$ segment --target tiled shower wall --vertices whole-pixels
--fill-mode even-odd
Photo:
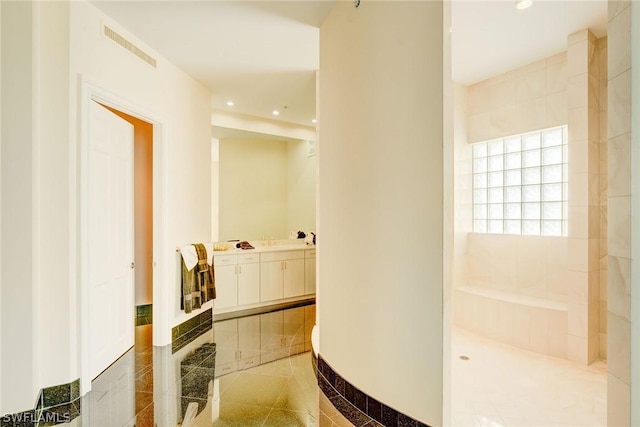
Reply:
[[[567,267],[574,277],[568,284],[568,359],[584,363],[589,363],[597,359],[599,354],[600,316],[600,222],[599,145],[600,141],[599,72],[600,64],[599,57],[598,40],[588,29],[568,35],[568,87],[569,173],[569,225],[568,248],[570,253],[575,254],[575,262],[570,262]]]
[[[599,112],[600,117],[599,160],[599,181],[600,185],[599,200],[599,231],[600,243],[599,247],[600,257],[599,322],[599,356],[603,359],[607,359],[607,283],[608,279],[607,226],[608,166],[608,156],[607,152],[608,148],[607,133],[607,94],[608,78],[607,67],[608,41],[606,36],[598,40],[599,64]]]
[[[602,49],[606,58],[606,41],[598,41],[588,29],[568,36],[568,51],[467,87],[466,98],[461,95],[456,98],[456,120],[466,111],[467,126],[463,131],[456,123],[454,139],[456,148],[456,269],[453,285],[480,288],[485,288],[534,298],[530,309],[521,304],[508,308],[523,325],[532,325],[531,311],[540,311],[534,300],[541,298],[566,304],[568,308],[566,327],[566,355],[573,360],[588,363],[596,359],[600,352],[600,336],[606,343],[606,322],[600,322],[602,306],[606,306],[606,300],[601,302],[601,265],[607,266],[601,259],[606,255],[606,204],[602,201],[607,179],[600,180],[600,175],[607,172],[599,155],[604,149],[600,122],[606,122],[606,66],[600,59]],[[550,237],[512,236],[470,233],[470,220],[471,190],[471,146],[460,141],[466,137],[466,143],[471,143],[564,124],[569,124],[569,156],[569,234],[568,238]],[[461,301],[454,301],[454,322],[461,324],[463,319],[458,314],[462,311],[475,311],[480,318],[471,321],[481,324],[485,320],[479,302],[488,298],[473,296],[473,290],[465,290],[468,300],[474,300],[474,307],[460,307]],[[457,91],[464,91],[464,87],[455,86]]]
[[[608,1],[609,18],[608,27],[608,101],[607,109],[608,133],[608,271],[607,296],[608,376],[607,382],[608,392],[607,408],[608,416],[608,425],[627,426],[631,424],[631,294],[631,120],[631,11],[638,5],[628,1]]]
[[[469,160],[469,167],[456,169],[456,182],[461,181],[471,183],[471,143],[566,124],[568,119],[567,98],[568,94],[567,73],[567,53],[561,53],[467,87],[467,129],[467,145],[458,145],[458,136],[454,135],[457,151],[462,150],[462,154],[456,153],[456,159]],[[466,266],[466,274],[457,276],[456,285],[486,286],[518,294],[551,299],[557,301],[566,301],[568,273],[566,266],[570,256],[567,246],[567,239],[550,237],[532,237],[489,234],[468,234],[467,252],[462,255],[458,253],[456,261]],[[472,192],[457,194],[456,217],[471,204]],[[507,260],[494,254],[508,254],[514,260]],[[471,229],[471,216],[462,219],[470,221],[466,228]],[[456,221],[456,231],[460,230]]]

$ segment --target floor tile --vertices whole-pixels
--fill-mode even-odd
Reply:
[[[81,415],[65,425],[99,427],[153,427],[157,425],[163,427],[257,426],[354,427],[335,406],[352,416],[357,426],[374,427],[382,426],[344,402],[326,382],[330,399],[320,391],[309,352],[293,355],[257,366],[220,375],[216,369],[223,364],[234,367],[225,357],[233,356],[234,350],[216,344],[212,328],[174,352],[170,347],[151,347],[151,325],[136,327],[136,346],[119,359],[93,382],[92,391],[80,399]],[[606,417],[606,362],[599,361],[589,366],[581,366],[567,360],[536,354],[491,341],[462,330],[454,329],[452,336],[452,426],[484,426],[488,427],[525,426],[602,426]]]

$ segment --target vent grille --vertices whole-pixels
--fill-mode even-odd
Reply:
[[[104,35],[131,52],[135,55],[155,68],[157,68],[157,61],[151,56],[138,47],[116,32],[107,26],[105,24],[104,29]]]

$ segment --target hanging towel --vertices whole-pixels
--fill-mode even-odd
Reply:
[[[179,248],[182,258],[186,267],[188,271],[192,270],[197,264],[198,258],[195,247],[194,245],[187,245]]]
[[[199,281],[202,294],[202,301],[203,303],[216,298],[214,270],[212,265],[210,265],[208,261],[207,250],[204,244],[196,244],[195,246],[198,257],[198,267]]]
[[[215,281],[213,266],[208,264],[209,258],[207,254],[207,250],[204,244],[187,245],[181,249],[182,257],[182,268],[181,283],[182,287],[181,302],[181,307],[186,313],[190,313],[193,309],[197,309],[201,307],[203,303],[216,298]],[[208,252],[212,254],[213,250]]]
[[[208,258],[207,259],[209,265],[212,266],[213,266],[213,260],[214,248],[214,244],[212,243],[204,243],[204,245],[206,249]]]

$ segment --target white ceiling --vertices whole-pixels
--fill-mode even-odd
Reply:
[[[281,1],[207,0],[185,1],[145,0],[141,1],[91,0],[95,5],[169,60],[209,88],[213,92],[212,107],[272,119],[271,110],[279,109],[278,120],[310,126],[315,114],[315,72],[319,67],[319,26],[334,5],[335,0],[297,0]],[[566,50],[567,34],[590,27],[599,38],[606,34],[607,7],[606,0],[536,0],[531,8],[521,11],[515,9],[513,0],[452,0],[452,71],[454,80],[467,85]],[[234,100],[234,108],[226,107],[227,100]],[[366,8],[368,0],[363,0],[359,8]]]
[[[466,84],[471,84],[553,55],[566,50],[568,35],[589,27],[598,38],[606,35],[607,23],[607,0],[534,0],[534,4],[526,10],[516,10],[514,0],[452,0],[452,74],[455,81]]]

